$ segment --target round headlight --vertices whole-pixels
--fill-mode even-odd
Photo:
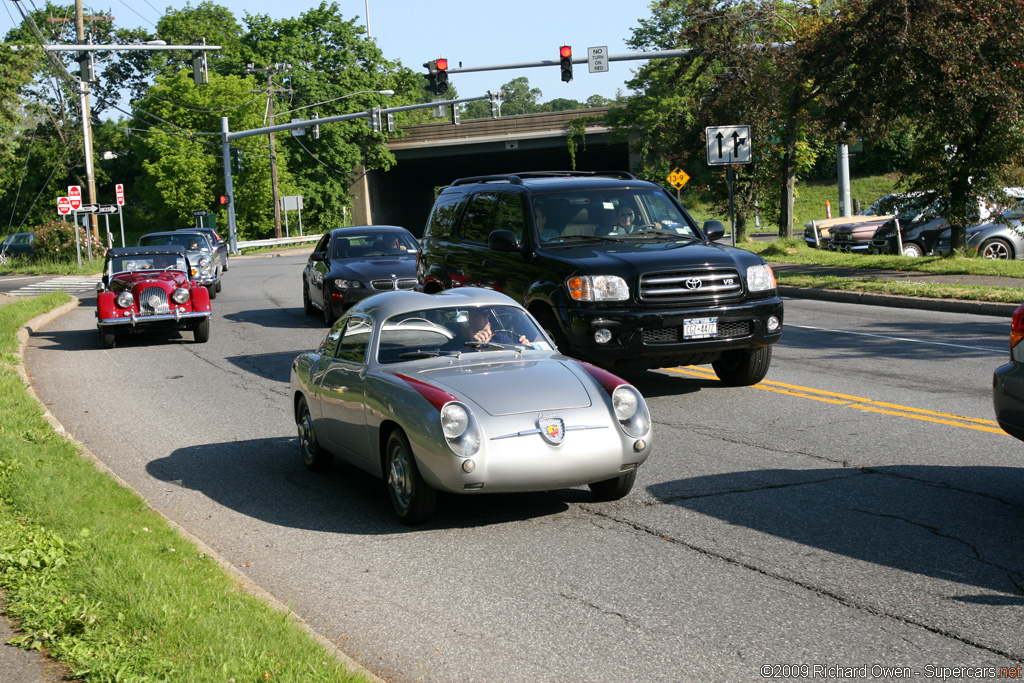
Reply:
[[[189,291],[183,288],[177,288],[172,294],[172,299],[175,303],[179,304],[183,304],[189,301]]]
[[[201,268],[208,268],[211,262],[210,258],[207,256],[202,256],[199,260],[199,264]]]
[[[617,418],[621,421],[627,420],[635,414],[639,403],[637,395],[628,386],[620,386],[613,391],[612,396],[612,401],[614,410]]]
[[[133,305],[134,301],[133,294],[129,291],[122,291],[117,295],[116,299],[116,303],[119,307],[124,308],[129,308]]]
[[[455,439],[461,436],[465,431],[469,423],[469,417],[465,408],[459,404],[449,403],[442,408],[441,413],[441,421],[443,433],[447,439]]]

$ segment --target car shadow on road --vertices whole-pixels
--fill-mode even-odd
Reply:
[[[336,461],[329,473],[308,472],[300,458],[297,438],[279,437],[209,444],[177,449],[167,457],[154,460],[147,465],[147,472],[155,478],[202,493],[219,504],[246,515],[279,526],[333,533],[377,535],[443,528],[466,528],[519,521],[557,514],[568,509],[567,499],[574,495],[572,490],[548,493],[465,496],[443,495],[439,498],[437,513],[429,523],[418,527],[403,526],[393,515],[385,483],[358,468]]]
[[[323,328],[325,337],[329,328],[325,323],[322,315],[312,316],[305,314],[303,307],[269,307],[265,308],[240,311],[224,315],[223,319],[231,322],[251,324],[266,328],[293,328],[298,327]]]
[[[982,589],[984,593],[952,596],[958,602],[1004,606],[1024,606],[1024,537],[1018,532],[1024,521],[1024,468],[968,466],[952,467],[904,465],[806,470],[774,469],[727,473],[660,483],[647,488],[659,500],[742,527],[862,561]],[[807,572],[829,565],[827,557],[811,552],[799,554],[808,561]]]
[[[101,348],[99,335],[96,328],[68,330],[53,330],[49,329],[35,330],[30,327],[28,329],[30,339],[39,340],[33,343],[34,346],[44,346],[40,341],[46,341],[48,350],[71,351],[96,350]],[[169,328],[140,329],[119,331],[114,352],[119,348],[150,346],[162,344],[182,343],[189,344],[196,343],[191,331],[180,331]]]
[[[308,351],[308,348],[295,351],[280,352],[224,357],[227,361],[244,371],[274,381],[288,383],[290,379],[290,373],[292,361],[301,354]]]

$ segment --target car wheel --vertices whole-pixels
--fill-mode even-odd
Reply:
[[[222,290],[222,281],[218,279],[218,280],[216,284],[216,290],[219,294]]]
[[[389,495],[395,512],[401,522],[408,525],[414,525],[424,522],[432,516],[436,506],[437,492],[426,484],[419,471],[407,439],[402,432],[395,430],[387,440],[385,470]]]
[[[228,259],[224,258],[223,268],[223,272],[227,272],[228,270]]]
[[[733,350],[724,352],[717,361],[712,362],[712,367],[722,383],[728,386],[749,386],[760,382],[767,374],[770,364],[772,353],[772,346],[764,346],[753,350],[745,349]]]
[[[1010,244],[1006,241],[1000,238],[993,238],[983,242],[979,248],[979,254],[984,258],[998,260],[1006,260],[1014,258],[1013,250]]]
[[[599,500],[606,501],[618,500],[626,496],[631,490],[635,481],[637,470],[634,469],[611,479],[590,483],[588,486],[592,492]]]
[[[919,257],[923,256],[923,251],[919,245],[912,243],[904,243],[903,248],[902,255],[906,257]]]
[[[300,451],[305,465],[310,471],[319,472],[324,472],[329,470],[333,462],[334,455],[320,446],[315,434],[312,418],[305,397],[299,400],[296,416],[296,421]]]
[[[563,354],[567,354],[569,349],[568,341],[562,332],[553,313],[547,309],[543,309],[533,313],[547,335],[555,344],[558,350]]]
[[[324,291],[323,304],[323,315],[325,323],[328,327],[332,326],[339,317],[334,315],[331,303],[330,294]]]
[[[215,285],[210,285],[206,287],[208,291],[210,300],[215,300],[217,293],[217,289]]]
[[[195,343],[204,343],[208,341],[210,334],[210,317],[205,317],[201,322],[197,323],[193,330],[194,336]]]
[[[309,296],[309,292],[308,287],[304,280],[302,289],[303,305],[304,311],[306,315],[313,315],[317,313],[316,309],[313,305]]]
[[[99,331],[102,348],[107,349],[115,348],[116,343],[116,333],[113,329],[101,328]]]

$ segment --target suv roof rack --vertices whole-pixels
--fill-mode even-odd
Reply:
[[[608,177],[627,180],[635,180],[636,178],[633,174],[623,171],[528,171],[518,173],[467,177],[457,179],[450,184],[453,186],[489,182],[508,182],[512,184],[521,185],[524,178],[592,177]]]

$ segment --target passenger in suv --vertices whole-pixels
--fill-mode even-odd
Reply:
[[[459,286],[481,286],[501,291],[519,301],[533,314],[562,352],[613,369],[650,368],[710,363],[722,382],[736,386],[755,384],[767,375],[772,345],[781,338],[783,307],[771,269],[762,258],[747,251],[713,243],[725,233],[720,221],[707,221],[702,230],[670,194],[658,185],[639,180],[627,173],[533,172],[513,175],[471,177],[457,180],[439,194],[426,225],[417,266],[418,286],[428,294]],[[620,209],[629,208],[633,214],[628,234],[619,221]]]

